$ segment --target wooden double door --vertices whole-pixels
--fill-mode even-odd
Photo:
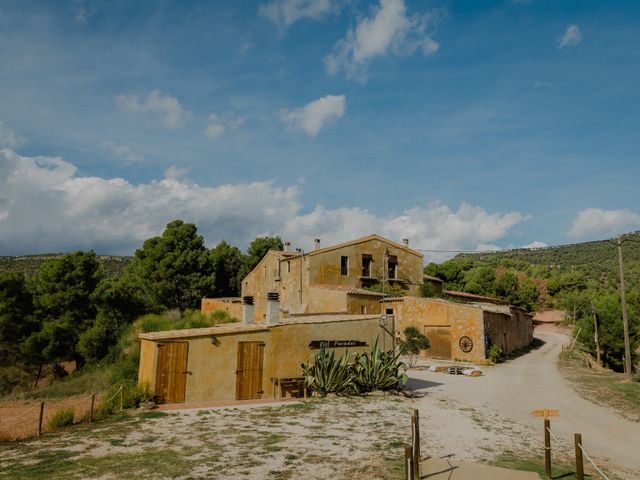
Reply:
[[[251,342],[238,342],[236,380],[236,400],[257,399],[262,398],[263,390],[262,386],[263,380],[263,370],[264,342],[255,341]]]
[[[168,342],[158,344],[158,349],[156,375],[155,395],[157,403],[180,403],[185,401],[186,387],[187,367],[189,342]]]

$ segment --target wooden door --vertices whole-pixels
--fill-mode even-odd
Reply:
[[[451,359],[451,326],[425,326],[425,334],[429,340],[430,346],[426,351],[426,355],[433,358],[444,359]]]
[[[185,401],[188,352],[188,342],[172,342],[168,343],[158,343],[157,365],[155,395],[160,403],[177,403]]]
[[[262,398],[263,391],[262,387],[263,373],[263,362],[264,342],[239,342],[237,354],[236,389],[236,399],[241,400]]]

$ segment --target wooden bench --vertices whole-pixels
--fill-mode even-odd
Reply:
[[[304,383],[304,377],[272,377],[271,380],[273,384],[273,397],[279,401],[282,397],[282,387],[292,386],[297,387],[299,390],[302,389],[304,398],[306,401],[307,397],[307,389]]]

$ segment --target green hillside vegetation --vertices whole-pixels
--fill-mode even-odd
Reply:
[[[64,254],[43,254],[39,255],[15,256],[0,256],[0,273],[9,272],[21,273],[27,277],[35,277],[44,263],[50,260],[61,257]],[[126,256],[97,255],[97,259],[106,278],[118,278],[122,276],[127,266],[134,257]]]
[[[425,269],[425,273],[443,280],[445,289],[455,290],[496,297],[532,311],[554,308],[566,311],[581,331],[581,340],[595,352],[593,308],[600,319],[600,335],[604,353],[604,363],[616,369],[621,369],[624,350],[622,339],[622,317],[620,301],[618,256],[617,247],[608,240],[536,249],[518,249],[498,252],[463,254],[441,264],[430,263]],[[640,341],[640,231],[624,235],[623,249],[628,310],[634,351]]]
[[[162,235],[146,240],[133,257],[98,257],[93,251],[47,256],[19,257],[5,264],[12,268],[0,273],[0,394],[7,394],[16,389],[36,388],[40,378],[50,372],[61,378],[67,375],[60,363],[73,361],[77,369],[65,383],[54,382],[54,385],[68,385],[62,390],[81,388],[94,378],[111,381],[136,380],[138,358],[133,344],[137,344],[135,333],[141,331],[202,327],[233,320],[222,314],[203,317],[198,311],[201,297],[239,296],[241,276],[252,269],[270,249],[282,250],[283,245],[280,237],[259,237],[251,243],[246,253],[223,241],[214,248],[207,248],[195,225],[176,220],[168,224]],[[119,259],[108,264],[122,267],[121,271],[112,268],[109,275],[105,270],[105,259]]]

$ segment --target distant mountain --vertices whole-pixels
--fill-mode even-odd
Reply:
[[[35,276],[44,262],[50,259],[58,257],[64,254],[41,254],[37,255],[17,256],[0,256],[0,272],[20,272],[24,274],[28,277]],[[99,255],[98,259],[104,270],[106,277],[111,278],[118,278],[122,275],[127,264],[131,261],[133,257],[124,256]]]

